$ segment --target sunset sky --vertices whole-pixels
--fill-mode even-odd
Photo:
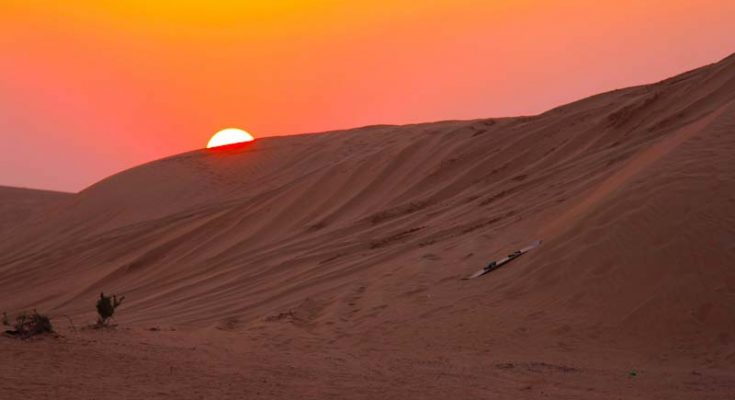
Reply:
[[[716,61],[735,51],[735,0],[601,0],[597,1],[391,0],[312,1],[302,0],[198,1],[190,0],[0,0],[0,185],[78,191],[104,177],[140,163],[205,146],[211,135],[223,127],[245,128],[257,137],[321,131],[382,123],[402,123],[534,114],[563,103],[599,92],[657,80]]]

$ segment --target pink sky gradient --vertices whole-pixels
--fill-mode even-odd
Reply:
[[[572,100],[607,90],[656,81],[724,58],[735,50],[735,0],[567,1],[392,0],[350,1],[261,0],[248,2],[161,1],[157,2],[80,0],[52,8],[40,0],[5,0],[0,15],[0,135],[3,151],[0,160],[0,185],[78,191],[104,177],[140,163],[205,146],[212,133],[224,127],[244,128],[258,137],[320,131],[383,123],[404,123],[534,114]]]

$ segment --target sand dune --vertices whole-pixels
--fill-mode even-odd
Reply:
[[[32,354],[18,373],[7,359],[0,364],[1,375],[14,377],[1,391],[29,390],[23,375],[45,370],[44,359],[56,357],[67,372],[46,374],[49,389],[62,380],[60,397],[82,390],[93,398],[108,384],[125,396],[156,397],[155,386],[165,385],[182,397],[410,398],[538,397],[577,398],[724,398],[735,395],[735,155],[735,55],[720,62],[658,83],[605,93],[534,116],[396,126],[375,126],[345,131],[264,139],[223,150],[199,150],[143,165],[108,178],[72,196],[26,196],[28,208],[4,202],[0,227],[0,305],[8,311],[36,308],[47,311],[68,331],[67,316],[79,324],[93,319],[93,302],[100,290],[127,294],[128,301],[116,319],[122,328],[112,333],[66,331],[66,338],[13,350],[18,345],[2,339],[3,351]],[[535,239],[544,239],[544,245],[481,279],[461,280],[480,267]],[[103,373],[97,386],[84,384],[85,361],[118,366],[139,385],[134,389]],[[642,370],[639,378],[628,377],[630,369]]]
[[[30,219],[46,214],[56,208],[63,208],[66,204],[65,200],[71,199],[73,195],[69,193],[10,187],[4,187],[0,186],[0,234],[13,228],[19,225],[23,226],[28,223]]]

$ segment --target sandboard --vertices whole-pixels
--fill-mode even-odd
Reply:
[[[527,246],[510,254],[504,258],[490,263],[485,267],[466,278],[467,279],[473,279],[479,277],[488,273],[517,258],[531,250],[541,245],[542,241],[540,240],[536,240]]]

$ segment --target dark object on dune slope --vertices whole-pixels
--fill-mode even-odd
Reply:
[[[498,268],[516,258],[539,246],[543,242],[540,240],[536,240],[529,245],[519,250],[514,251],[504,258],[499,260],[490,262],[487,266],[473,274],[466,279],[472,279],[486,274]]]
[[[99,317],[98,316],[97,326],[102,327],[108,324],[110,319],[113,315],[115,311],[121,304],[124,300],[126,296],[122,296],[119,298],[115,295],[109,296],[105,296],[103,292],[101,292],[100,297],[97,302],[96,307]]]
[[[12,328],[5,331],[6,334],[12,336],[22,339],[26,339],[38,335],[48,333],[55,333],[49,317],[34,310],[32,313],[22,313],[16,317],[14,322],[12,324],[8,319],[7,314],[3,314],[3,324]]]

